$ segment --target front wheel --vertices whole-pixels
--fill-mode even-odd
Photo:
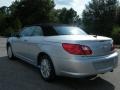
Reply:
[[[47,81],[52,81],[55,77],[55,72],[53,64],[50,58],[46,55],[45,55],[41,57],[40,58],[40,69],[39,67],[41,75],[44,80]]]
[[[14,57],[11,46],[9,45],[7,48],[7,54],[9,59],[14,59]]]

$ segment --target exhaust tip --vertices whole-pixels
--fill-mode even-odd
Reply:
[[[109,71],[112,72],[114,72],[114,70]]]

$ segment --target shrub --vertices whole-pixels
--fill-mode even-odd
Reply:
[[[113,32],[112,30],[111,36],[113,39],[115,44],[120,44],[120,27],[116,26],[115,28],[114,26]]]

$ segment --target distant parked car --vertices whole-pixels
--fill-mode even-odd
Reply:
[[[33,25],[22,28],[20,32],[12,37],[8,38],[7,43],[7,51],[9,59],[14,59],[12,58],[17,57],[25,61],[38,67],[40,71],[42,78],[47,81],[53,80],[56,76],[65,76],[77,78],[90,76],[94,75],[101,74],[112,71],[117,67],[118,61],[118,53],[114,50],[113,41],[111,38],[100,36],[89,35],[83,31],[83,30],[78,27],[66,25],[43,24],[42,24],[38,24],[40,25]]]

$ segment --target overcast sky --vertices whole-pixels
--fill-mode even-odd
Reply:
[[[68,8],[68,9],[72,7],[76,12],[77,10],[77,12],[80,16],[85,7],[85,4],[89,4],[87,3],[91,0],[55,0],[56,7],[54,7],[58,9],[59,8],[63,8],[64,7]],[[0,7],[3,6],[8,6],[15,0],[0,0]]]

